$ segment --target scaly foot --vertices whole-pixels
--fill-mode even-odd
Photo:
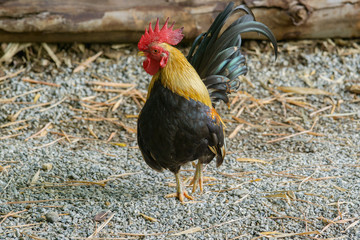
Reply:
[[[183,185],[181,179],[180,173],[178,172],[179,173],[175,173],[176,180],[176,184],[177,192],[175,193],[169,194],[165,196],[167,198],[176,197],[183,203],[185,198],[190,199],[188,200],[193,200],[193,197],[188,194],[186,190],[183,189]]]
[[[196,190],[199,185],[200,193],[204,192],[203,191],[203,183],[205,182],[217,180],[216,178],[212,177],[204,177],[202,173],[203,169],[203,165],[199,160],[196,166],[196,170],[194,176],[193,176],[191,181],[189,184],[189,185],[193,185],[192,193],[194,193]]]
[[[190,200],[193,200],[194,198],[188,194],[186,190],[185,190],[181,193],[174,193],[166,195],[165,198],[169,198],[176,197],[180,200],[180,202],[184,203],[184,199],[186,198]]]
[[[192,193],[194,193],[196,190],[198,185],[201,193],[203,192],[203,179],[202,170],[203,164],[202,164],[199,159],[198,162],[196,166],[196,169],[195,174],[191,182],[190,181],[190,185],[193,185]]]

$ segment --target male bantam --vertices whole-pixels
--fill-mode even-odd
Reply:
[[[228,94],[239,87],[239,76],[248,73],[244,55],[240,52],[241,40],[240,33],[249,32],[258,32],[270,39],[277,54],[277,44],[274,35],[264,24],[255,21],[251,10],[242,5],[234,8],[234,3],[230,3],[217,17],[207,32],[202,34],[195,40],[187,58],[177,49],[172,46],[177,44],[183,39],[182,28],[173,30],[174,23],[168,28],[168,19],[160,30],[158,18],[154,30],[150,22],[149,28],[141,38],[138,44],[139,54],[146,57],[143,66],[146,72],[153,76],[148,89],[147,100],[139,115],[137,130],[139,147],[146,162],[150,167],[158,171],[168,169],[176,175],[176,193],[167,196],[178,197],[182,203],[185,198],[192,199],[183,186],[179,171],[182,165],[198,159],[195,175],[191,182],[194,192],[199,184],[200,192],[203,188],[202,167],[216,157],[216,165],[220,166],[223,162],[225,155],[225,146],[223,124],[221,118],[213,106],[213,102],[221,99],[228,104]],[[233,22],[223,33],[219,34],[227,19],[235,12],[243,10],[246,14]]]

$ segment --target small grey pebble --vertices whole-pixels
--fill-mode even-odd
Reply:
[[[68,174],[68,178],[71,179],[75,180],[81,178],[79,176],[72,171],[71,170]]]
[[[53,168],[53,164],[49,163],[44,163],[42,166],[42,170],[45,171],[49,171]]]
[[[18,239],[21,235],[20,231],[18,230],[20,229],[16,229],[15,234],[15,235]]]
[[[59,217],[58,213],[56,212],[49,212],[45,214],[46,221],[49,222],[53,223],[57,221],[58,221]]]
[[[40,222],[45,221],[45,218],[43,217],[38,217],[34,220],[37,222]]]

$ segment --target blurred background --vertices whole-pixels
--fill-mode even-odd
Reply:
[[[145,1],[139,0],[125,1],[107,0],[103,1],[91,0],[54,0],[50,1],[36,0],[1,0],[0,5],[0,42],[128,42],[136,42],[139,38],[150,21],[160,18],[161,22],[170,16],[170,21],[176,21],[176,27],[184,26],[185,39],[191,40],[201,33],[206,31],[218,13],[223,10],[229,1],[197,0],[161,0]],[[360,1],[356,0],[245,0],[234,2],[238,4],[246,4],[253,12],[257,20],[267,25],[274,33],[278,40],[302,39],[337,38],[351,38],[360,37]],[[250,38],[260,38],[259,34],[253,34]]]

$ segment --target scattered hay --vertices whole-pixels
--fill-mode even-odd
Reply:
[[[157,222],[158,220],[157,219],[146,215],[142,213],[139,213],[140,215],[141,216],[145,219],[152,222]]]
[[[321,89],[308,88],[300,87],[285,87],[281,86],[277,89],[280,90],[284,92],[290,93],[294,93],[308,95],[308,94],[319,95],[335,95],[332,93],[328,92]]]
[[[115,213],[111,213],[109,217],[95,230],[93,234],[92,234],[86,239],[93,239],[96,235],[100,233],[100,232],[111,220],[115,215]]]
[[[266,164],[272,163],[270,162],[258,159],[248,158],[237,158],[236,161],[243,162],[252,162]]]
[[[83,62],[78,65],[73,71],[73,73],[76,73],[82,70],[83,70],[87,67],[101,55],[104,53],[101,51],[96,54],[90,57]]]
[[[134,141],[137,114],[114,116],[128,100],[140,109],[146,100],[146,93],[139,90],[137,85],[132,83],[123,83],[105,76],[93,73],[86,84],[91,85],[92,93],[80,99],[72,96],[41,102],[41,94],[48,89],[61,88],[62,86],[56,83],[29,78],[24,67],[13,73],[5,72],[0,78],[0,88],[10,81],[23,81],[30,90],[17,96],[1,96],[0,103],[19,107],[8,120],[0,124],[1,140],[16,138],[26,141],[42,137],[43,145],[35,146],[34,150],[52,146],[59,143],[68,144],[85,141],[109,144],[119,147],[135,148],[138,146],[129,146],[128,141]],[[355,97],[351,100],[345,100],[330,92],[314,88],[313,78],[317,76],[330,84],[336,85],[343,84],[346,80],[343,75],[337,78],[322,76],[313,69],[299,76],[309,88],[276,86],[276,80],[268,79],[260,84],[268,93],[267,97],[242,91],[235,92],[230,101],[231,110],[227,116],[224,112],[224,122],[232,124],[231,128],[227,128],[229,138],[236,138],[247,131],[260,134],[262,143],[272,144],[298,139],[305,136],[312,137],[308,141],[320,141],[327,133],[322,131],[322,124],[328,119],[336,121],[343,119],[354,121],[354,129],[359,130],[358,111],[345,110],[346,104],[359,102],[358,95],[358,84],[353,84],[346,90]],[[289,172],[272,172],[263,176],[254,176],[258,171],[235,170],[231,173],[218,173],[223,176],[236,179],[240,184],[214,191],[218,194],[243,188],[245,184],[253,184],[267,177],[285,178],[284,184],[292,184],[293,190],[275,191],[262,196],[265,201],[282,201],[296,211],[296,203],[312,205],[321,208],[325,207],[297,196],[297,191],[303,191],[304,196],[330,201],[328,197],[304,188],[305,183],[312,182],[321,186],[322,182],[328,183],[327,187],[348,194],[348,189],[338,186],[331,181],[343,176],[318,177],[313,174],[296,175]],[[298,237],[321,238],[326,230],[335,226],[343,225],[343,234],[359,226],[360,220],[355,218],[345,218],[340,206],[346,202],[334,202],[327,205],[333,207],[339,216],[330,220],[320,216],[316,219],[310,218],[299,210],[295,216],[290,216],[274,211],[275,216],[269,216],[272,220],[282,222],[299,222],[307,227],[302,232],[294,233],[286,230],[286,225],[283,231],[259,232],[259,238],[285,238]],[[59,53],[46,44],[42,44],[43,54],[39,53],[39,58],[46,56],[50,59],[50,64],[54,64],[58,67],[62,65],[77,66],[72,73],[76,73],[90,67],[95,60],[102,61],[102,51],[90,52],[88,59],[76,61],[69,58],[60,58]],[[73,187],[82,186],[104,186],[108,183],[126,175],[111,176],[99,181],[78,180],[55,183],[41,183],[40,171],[31,176],[29,188],[37,189]],[[77,115],[59,123],[40,122],[41,129],[32,127],[36,116],[29,116],[25,110],[37,108],[39,113],[53,110],[60,105],[73,111]],[[209,227],[198,226],[178,232],[141,233],[115,233],[128,239],[171,234],[176,236],[200,232],[240,220],[237,219]],[[5,54],[0,61],[7,64],[19,52],[32,49],[33,45],[23,45],[9,44]],[[261,163],[250,166],[265,168],[275,161],[252,158],[238,157],[237,152],[233,154],[238,162]],[[3,204],[35,204],[54,201],[85,201],[81,199],[49,199],[45,200],[7,202]],[[88,127],[80,134],[75,134],[66,127],[83,120]],[[360,48],[356,43],[352,49],[337,49],[339,56],[358,54]],[[101,225],[96,227],[94,233],[87,238],[100,239],[95,237],[111,222],[113,214]],[[9,174],[17,161],[8,161],[0,167],[0,174]],[[0,217],[0,225],[8,218],[21,216],[26,210],[6,213]],[[105,125],[114,127],[104,136],[97,126]],[[245,194],[229,204],[240,204],[251,195]],[[311,229],[315,221],[322,221],[325,227],[318,229]],[[283,51],[295,52],[300,48],[296,43]],[[11,229],[33,227],[37,227],[37,224],[6,227]],[[351,139],[336,139],[346,145],[351,145]],[[159,220],[140,213],[143,218],[150,221]],[[358,161],[345,167],[359,168]],[[110,153],[97,150],[105,156],[117,157]],[[79,45],[80,51],[84,53],[88,50],[83,45]],[[41,239],[32,234],[22,233],[30,238]],[[320,101],[310,100],[309,95],[315,95]],[[246,79],[243,79],[252,89],[255,85]],[[260,55],[260,51],[256,50],[248,53]],[[24,95],[32,101],[20,100]],[[193,201],[188,203],[196,204],[202,201]],[[245,235],[241,235],[232,239],[239,239]],[[45,207],[60,207],[58,206],[41,206]]]

